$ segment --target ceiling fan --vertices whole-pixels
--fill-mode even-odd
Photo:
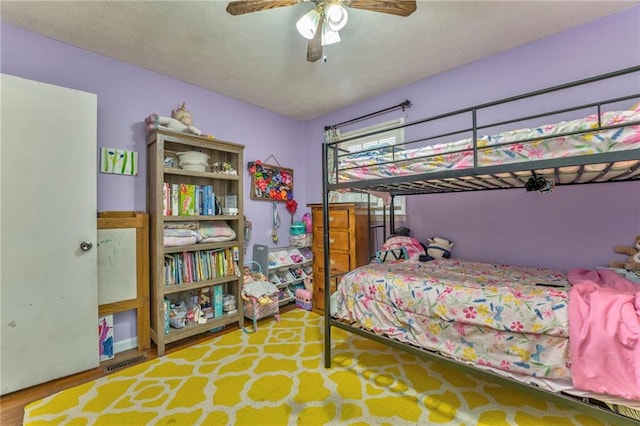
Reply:
[[[406,17],[413,13],[417,8],[415,0],[273,0],[242,0],[230,2],[225,10],[230,14],[236,15],[294,5],[305,2],[311,2],[315,4],[314,8],[301,17],[296,23],[296,27],[299,33],[308,40],[307,61],[314,62],[322,57],[323,46],[339,42],[340,37],[338,32],[346,25],[348,17],[347,8],[361,9]]]

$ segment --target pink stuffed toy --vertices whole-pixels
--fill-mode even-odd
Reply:
[[[312,221],[311,214],[309,213],[305,213],[302,218],[302,222],[305,223],[306,231],[306,233],[312,233]]]

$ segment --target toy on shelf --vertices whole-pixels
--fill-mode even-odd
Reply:
[[[196,135],[201,135],[202,133],[199,129],[194,126],[191,113],[185,109],[185,103],[184,101],[178,109],[172,111],[172,117],[159,116],[158,114],[150,114],[145,120],[146,130],[150,132],[159,128],[172,130],[185,133],[190,133]]]

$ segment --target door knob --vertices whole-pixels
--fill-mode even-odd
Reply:
[[[87,251],[91,250],[93,246],[91,242],[85,241],[83,241],[80,245],[81,250],[86,251]]]

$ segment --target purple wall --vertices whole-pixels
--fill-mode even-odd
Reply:
[[[301,142],[304,136],[304,123],[207,90],[136,67],[4,24],[0,28],[2,37],[1,72],[94,93],[98,96],[98,146],[136,150],[139,154],[139,176],[133,177],[105,174],[98,174],[98,210],[146,210],[146,146],[143,119],[151,113],[167,115],[184,100],[193,115],[195,126],[217,138],[245,145],[244,157],[246,161],[268,158],[272,153],[284,167],[292,167],[300,190],[294,193],[301,205],[305,203],[304,191],[305,171],[300,161],[300,152],[305,149]],[[271,203],[251,201],[249,197],[249,176],[246,170],[241,170],[245,177],[245,211],[257,230],[271,228]],[[265,244],[270,241],[268,232],[256,231],[252,242]],[[290,217],[282,204],[279,211],[283,217]]]
[[[299,213],[306,202],[304,190],[306,175],[300,159],[304,150],[304,123],[274,113],[168,77],[136,67],[4,24],[0,26],[1,38],[1,71],[8,74],[94,93],[98,95],[98,146],[134,150],[139,153],[139,176],[133,177],[105,174],[98,174],[98,211],[131,210],[146,211],[146,149],[143,119],[151,113],[167,115],[184,100],[193,115],[195,126],[217,138],[246,145],[244,155],[245,161],[264,159],[273,154],[282,165],[293,168],[298,190],[294,193],[301,206]],[[249,174],[243,169],[245,180],[245,211],[254,228],[252,243],[271,244],[270,236],[272,204],[268,202],[250,201],[249,196]],[[120,341],[136,335],[135,313],[127,312],[115,316],[115,340]],[[281,203],[279,209],[283,224],[280,233],[281,241],[287,244],[289,214]],[[251,245],[247,251],[251,259]]]
[[[611,251],[616,244],[630,245],[640,232],[640,181],[631,183],[605,184],[558,188],[551,194],[527,193],[523,190],[504,190],[473,193],[415,196],[407,201],[408,216],[406,226],[412,230],[412,235],[425,243],[428,236],[443,236],[455,241],[454,256],[467,259],[567,269],[574,267],[591,267],[622,259]],[[308,122],[305,128],[308,199],[313,202],[321,201],[321,167],[311,159],[321,153],[323,126],[341,122],[398,104],[406,99],[412,100],[413,106],[404,112],[395,112],[357,125],[365,126],[403,116],[407,122],[494,100],[640,64],[640,7],[634,7],[626,11],[562,33],[426,79]],[[636,81],[636,94],[640,89],[640,81]]]

